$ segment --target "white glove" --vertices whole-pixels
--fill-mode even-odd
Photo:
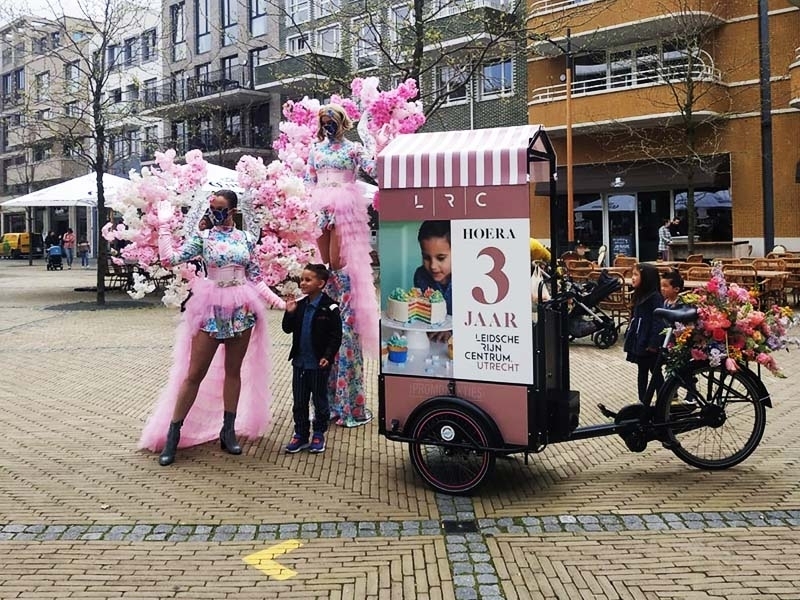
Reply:
[[[256,284],[256,290],[262,297],[270,307],[279,309],[280,310],[285,310],[286,305],[285,301],[272,291],[266,283],[262,280]]]
[[[162,229],[168,225],[172,219],[175,213],[173,205],[167,200],[163,200],[158,203],[157,210],[157,217],[160,229]]]

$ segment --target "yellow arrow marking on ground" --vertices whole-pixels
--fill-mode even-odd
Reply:
[[[298,540],[290,539],[245,557],[242,560],[247,564],[256,568],[263,572],[267,576],[277,580],[285,580],[296,576],[297,572],[291,569],[285,567],[273,560],[276,557],[294,550],[304,545]]]

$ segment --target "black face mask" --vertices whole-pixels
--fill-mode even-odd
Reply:
[[[209,208],[206,215],[211,222],[213,226],[219,226],[223,225],[228,218],[229,214],[229,208],[224,208],[220,210]]]
[[[335,122],[331,121],[323,124],[322,127],[328,137],[331,138],[335,137],[338,130],[338,126]]]

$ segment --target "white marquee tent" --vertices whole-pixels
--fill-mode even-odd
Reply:
[[[96,173],[91,173],[31,193],[2,203],[2,208],[25,207],[63,207],[76,206],[97,207],[97,194]],[[107,173],[103,175],[104,193],[106,200],[112,199],[120,187],[130,180]]]

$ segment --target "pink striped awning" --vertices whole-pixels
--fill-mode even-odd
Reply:
[[[511,127],[458,131],[408,134],[397,136],[378,156],[378,168],[380,187],[386,189],[485,186],[516,185],[535,181],[534,172],[528,179],[528,166],[527,151],[530,140],[541,127],[539,124]]]

